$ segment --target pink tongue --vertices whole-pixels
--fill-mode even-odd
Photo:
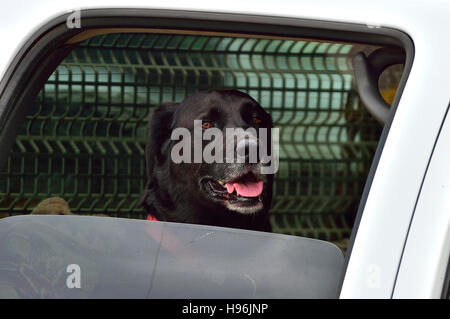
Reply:
[[[233,193],[235,189],[237,193],[237,194],[246,197],[255,197],[259,196],[262,192],[263,188],[263,184],[262,180],[257,182],[241,183],[226,183],[226,186],[228,193]]]

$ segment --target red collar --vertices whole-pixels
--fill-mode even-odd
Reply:
[[[148,214],[147,219],[149,221],[158,221],[158,219],[150,214]]]

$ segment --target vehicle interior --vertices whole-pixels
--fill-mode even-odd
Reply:
[[[163,32],[101,32],[76,39],[77,45],[60,63],[42,87],[29,108],[5,165],[0,173],[0,217],[28,214],[44,199],[56,196],[64,198],[69,204],[72,213],[85,215],[100,214],[124,218],[145,219],[145,214],[138,204],[145,182],[145,148],[148,119],[153,109],[162,102],[178,101],[195,92],[212,88],[234,88],[249,94],[269,112],[276,127],[280,128],[280,168],[275,177],[271,214],[273,232],[319,239],[336,243],[344,249],[351,232],[362,193],[383,127],[364,105],[357,90],[353,68],[353,58],[359,52],[368,55],[381,47],[363,44],[296,38],[167,31]],[[397,64],[384,70],[378,84],[384,100],[391,105],[404,67]]]

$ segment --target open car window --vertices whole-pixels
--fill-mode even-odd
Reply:
[[[247,92],[271,114],[275,127],[280,128],[280,166],[275,178],[271,214],[271,222],[276,232],[334,241],[349,237],[362,191],[383,126],[374,119],[361,103],[354,82],[351,58],[358,52],[370,53],[377,47],[328,42],[260,39],[254,38],[153,34],[114,34],[97,36],[82,42],[64,59],[44,85],[30,108],[2,173],[0,210],[4,216],[30,213],[39,202],[48,197],[59,196],[67,200],[74,214],[100,214],[129,218],[146,218],[145,212],[137,205],[146,182],[145,148],[149,115],[155,107],[164,102],[179,101],[198,91],[213,88],[234,88]],[[391,104],[401,75],[397,67],[384,76],[382,94]]]
[[[366,182],[384,125],[383,121],[362,100],[355,77],[354,59],[359,53],[369,58],[375,51],[392,47],[355,42],[302,38],[192,32],[131,32],[105,32],[80,40],[51,74],[27,109],[23,122],[0,175],[0,217],[32,214],[43,200],[54,197],[67,201],[69,214],[86,216],[76,222],[79,226],[88,220],[88,215],[146,220],[149,214],[139,204],[147,184],[146,146],[148,137],[148,122],[154,109],[163,102],[178,102],[199,91],[213,89],[234,89],[246,93],[259,103],[271,117],[275,128],[279,129],[279,167],[274,176],[272,200],[270,208],[270,224],[274,233],[318,239],[336,244],[345,254]],[[403,72],[403,65],[397,64],[383,71],[378,84],[381,98],[388,107],[392,104]],[[332,258],[326,261],[329,271],[338,278],[343,265]],[[337,295],[337,288],[333,286],[331,295]],[[404,58],[404,51],[394,48]],[[98,227],[105,224],[94,219]],[[145,222],[136,227],[145,228]]]

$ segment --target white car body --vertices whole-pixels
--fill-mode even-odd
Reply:
[[[233,0],[217,2],[205,1],[167,1],[162,2],[139,0],[120,1],[116,0],[81,0],[73,1],[41,0],[31,1],[17,0],[12,2],[2,1],[0,13],[0,36],[3,44],[0,53],[0,79],[4,76],[7,69],[20,49],[34,33],[54,18],[77,9],[102,8],[127,8],[170,9],[285,17],[360,24],[365,25],[369,28],[388,27],[402,31],[410,37],[414,45],[414,61],[380,157],[349,258],[340,298],[441,298],[450,252],[450,160],[450,119],[444,120],[450,102],[450,42],[446,33],[450,28],[450,2],[445,0],[417,1],[361,1],[353,0],[339,1],[327,0],[237,1]]]

